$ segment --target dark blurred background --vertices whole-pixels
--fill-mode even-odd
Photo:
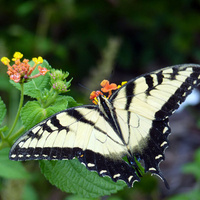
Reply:
[[[91,90],[95,90],[99,89],[99,84],[102,79],[108,79],[119,84],[121,81],[128,80],[142,74],[164,67],[178,64],[189,63],[200,63],[200,1],[196,0],[163,0],[165,1],[153,0],[149,1],[145,0],[83,0],[79,1],[71,0],[63,0],[37,1],[33,0],[25,1],[20,0],[14,1],[6,0],[1,0],[0,5],[0,57],[5,56],[11,58],[16,50],[24,54],[24,57],[29,58],[41,56],[48,61],[53,68],[61,69],[70,73],[70,77],[74,78],[69,95],[73,96],[79,103],[88,103],[88,98]],[[115,198],[119,199],[143,199],[147,200],[154,199],[167,199],[177,194],[193,190],[196,184],[195,177],[187,175],[183,175],[181,171],[181,166],[188,162],[193,160],[194,152],[200,144],[200,138],[197,124],[199,115],[198,107],[188,109],[181,114],[176,115],[172,120],[172,126],[171,147],[166,152],[166,164],[160,164],[166,178],[171,186],[171,190],[166,190],[163,185],[162,181],[148,175],[143,178],[141,184],[135,184],[135,188],[125,190],[119,193]],[[18,93],[9,84],[6,74],[6,67],[1,64],[0,71],[0,90],[2,98],[8,105],[10,114],[15,115],[18,103],[17,100]],[[66,194],[60,195],[59,191],[54,188],[48,192],[44,199],[64,199]],[[187,128],[183,128],[180,124],[189,124]],[[90,90],[89,91],[80,86],[79,83]],[[56,193],[58,197],[52,198]],[[179,145],[181,141],[185,142]],[[70,199],[67,195],[66,199]]]

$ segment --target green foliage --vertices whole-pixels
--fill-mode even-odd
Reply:
[[[1,124],[6,114],[6,107],[4,103],[1,98],[0,96],[0,114],[1,112],[0,119],[0,124]]]
[[[26,179],[30,178],[30,174],[26,171],[21,162],[13,162],[8,159],[9,150],[10,150],[9,148],[5,148],[0,151],[0,177],[12,179]]]
[[[67,89],[70,85],[72,78],[70,81],[66,81],[66,79],[69,74],[68,72],[64,73],[61,71],[57,70],[58,75],[56,79],[52,79],[49,74],[42,76],[40,74],[38,78],[39,72],[37,68],[29,75],[28,79],[24,81],[22,76],[20,83],[16,83],[10,80],[11,84],[21,91],[21,98],[17,114],[14,122],[11,128],[4,127],[0,128],[0,133],[1,138],[0,143],[0,159],[1,163],[0,168],[0,176],[7,179],[30,179],[31,175],[26,171],[21,162],[14,162],[9,160],[8,156],[10,148],[4,148],[11,145],[17,138],[19,136],[26,130],[29,129],[44,119],[62,110],[66,109],[70,106],[76,106],[78,105],[72,97],[68,96],[63,96],[58,94],[70,91]],[[2,122],[5,116],[6,112],[6,107],[2,100],[0,100],[0,115],[1,113],[0,123]],[[29,101],[23,106],[24,95],[27,95],[33,98],[35,97],[38,100]],[[15,127],[19,118],[19,113],[21,117],[22,127],[18,129],[18,131],[14,133]],[[56,85],[58,80],[63,86],[65,90],[60,91],[54,88],[54,84]],[[51,68],[46,60],[41,65],[41,67],[51,70]],[[56,182],[58,186],[62,187],[62,184],[59,183],[59,177]],[[29,61],[30,66],[34,65],[33,61]],[[29,186],[29,193],[34,192]],[[24,198],[26,198],[26,194],[24,192]],[[55,71],[53,69],[52,73]],[[7,191],[5,195],[7,196]]]
[[[65,198],[65,200],[86,200],[86,198],[81,197],[78,195],[72,195],[70,196]],[[98,198],[87,198],[87,200],[98,200]]]
[[[200,167],[200,149],[198,149],[195,153],[194,162],[186,164],[183,168],[183,172],[185,173],[189,173],[194,175],[194,177],[198,180],[196,181],[200,182],[200,175],[199,171]]]
[[[36,192],[33,187],[29,184],[26,184],[24,187],[24,191],[22,195],[22,200],[28,200],[26,199],[31,200],[38,200],[38,197]]]
[[[195,153],[195,157],[193,162],[191,163],[185,164],[183,167],[183,172],[186,173],[193,174],[197,181],[196,187],[191,191],[183,194],[175,195],[175,196],[170,198],[170,200],[184,200],[199,199],[200,193],[199,187],[200,181],[200,176],[199,172],[200,166],[200,149],[198,149]]]
[[[29,56],[38,53],[42,54],[51,63],[55,66],[59,64],[59,68],[65,70],[66,66],[70,67],[70,74],[77,80],[83,79],[96,64],[101,51],[106,45],[109,38],[117,36],[123,40],[116,62],[117,66],[120,70],[131,70],[149,65],[149,63],[184,63],[199,60],[199,46],[198,42],[199,20],[200,16],[195,1],[182,1],[178,3],[171,1],[160,1],[156,0],[148,2],[146,1],[79,1],[45,1],[41,2],[31,0],[27,2],[17,1],[14,3],[8,3],[0,8],[2,19],[9,19],[2,24],[1,29],[1,36],[4,40],[7,52],[10,54],[17,49],[25,53]]]
[[[94,198],[96,197],[108,195],[112,193],[116,193],[117,191],[122,189],[122,188],[127,185],[122,181],[118,181],[117,183],[113,182],[110,178],[106,177],[105,178],[99,177],[99,175],[95,172],[91,172],[83,165],[76,159],[72,160],[66,161],[40,161],[40,165],[41,169],[42,172],[49,181],[54,185],[55,185],[63,191],[70,193],[74,193],[84,197],[85,198]]]
[[[58,112],[67,108],[68,104],[68,102],[64,99],[60,99],[56,100],[55,104],[44,109],[38,101],[30,101],[25,104],[21,111],[21,119],[23,123],[27,130],[48,117]]]
[[[200,193],[199,189],[196,189],[192,191],[184,194],[174,196],[174,197],[168,199],[171,200],[195,200],[199,199]]]

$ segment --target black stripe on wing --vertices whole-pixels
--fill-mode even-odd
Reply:
[[[154,80],[152,76],[149,74],[144,76],[146,83],[148,86],[148,88],[145,92],[145,93],[147,96],[150,95],[150,91],[154,89],[155,89],[156,86],[161,84],[163,81],[164,75],[163,77],[162,71],[159,71],[159,72],[155,74],[157,78],[157,83],[155,86],[154,81]]]
[[[182,84],[174,93],[162,107],[159,111],[155,113],[155,117],[157,120],[161,120],[173,114],[174,111],[179,108],[180,104],[183,103],[188,95],[191,94],[192,90],[199,85],[200,81],[199,74],[200,76],[200,68],[198,67],[193,67],[193,73],[191,73],[189,77],[187,77],[185,81]],[[171,75],[172,79],[176,79],[176,75],[178,75],[178,71],[177,70],[173,70],[177,73]]]
[[[126,103],[124,109],[128,111],[134,98],[136,94],[135,90],[139,85],[136,84],[137,79],[144,78],[144,83],[147,87],[147,89],[141,92],[142,94],[142,92],[146,94],[146,98],[152,94],[149,93],[153,90],[157,90],[156,86],[162,85],[164,79],[169,79],[169,82],[170,83],[165,83],[166,91],[167,93],[167,84],[172,85],[173,85],[173,80],[176,80],[179,75],[179,73],[186,71],[187,73],[187,69],[191,69],[193,71],[186,74],[181,76],[183,79],[183,81],[179,88],[178,86],[168,99],[163,105],[160,110],[158,110],[155,114],[155,119],[160,120],[165,119],[165,118],[170,116],[175,110],[179,108],[180,104],[185,101],[186,97],[191,93],[193,89],[199,85],[200,81],[200,66],[194,67],[197,65],[188,64],[184,65],[178,65],[171,68],[172,72],[167,72],[168,69],[170,71],[170,67],[147,74],[136,78],[131,80],[126,84],[122,86],[119,90],[115,91],[111,97],[110,96],[110,101],[113,102],[117,101],[118,96],[120,94],[121,90],[125,89],[125,93],[124,98],[126,98]],[[165,92],[165,88],[163,86],[163,92]],[[171,79],[172,82],[170,82]],[[156,75],[156,80],[155,78]],[[159,95],[158,98],[159,100]]]
[[[135,156],[139,155],[140,158],[144,160],[145,170],[145,172],[150,172],[159,176],[164,182],[167,188],[169,188],[169,186],[162,173],[159,167],[160,162],[166,159],[165,158],[164,152],[165,150],[169,145],[168,137],[171,132],[171,130],[168,123],[168,119],[163,120],[165,121],[158,121],[154,120],[152,124],[152,128],[149,131],[150,136],[147,141],[146,145],[141,150],[141,152],[135,152],[134,155]]]
[[[82,151],[82,155],[78,157],[79,161],[85,165],[90,171],[96,171],[99,175],[100,176],[108,176],[114,181],[122,180],[126,182],[126,184],[130,187],[132,187],[135,181],[140,181],[140,180],[135,171],[135,169],[122,159],[118,159],[106,157],[98,153],[94,153],[94,152],[90,150],[87,150],[83,152]]]
[[[30,143],[35,139],[39,140],[43,137],[43,133],[45,132],[51,134],[55,131],[55,127],[58,135],[60,131],[64,130],[67,132],[71,131],[70,130],[70,126],[64,126],[62,125],[57,117],[58,114],[62,113],[66,113],[66,115],[70,116],[76,120],[82,122],[82,123],[86,123],[95,128],[95,126],[95,125],[92,121],[88,120],[79,112],[75,109],[82,108],[86,108],[89,110],[93,111],[98,111],[98,106],[89,105],[87,106],[82,106],[65,110],[58,113],[44,120],[37,125],[32,128],[28,131],[15,142],[10,151],[9,158],[12,160],[20,161],[29,160],[40,160],[44,159],[48,160],[55,159],[72,159],[78,154],[79,150],[75,150],[71,151],[69,148],[55,147],[50,147],[52,146],[46,147],[45,145],[42,147],[37,147],[37,145],[34,147],[30,147],[26,145],[26,147],[23,147],[23,143],[30,139]],[[96,127],[96,130],[97,129],[103,133],[101,134],[106,134],[106,132],[105,132],[98,127]],[[51,127],[49,124],[52,124],[52,129]]]
[[[135,83],[133,82],[131,82],[127,84],[125,89],[126,91],[126,95],[127,101],[125,106],[125,110],[128,110],[132,101],[133,97],[134,97],[134,93],[133,92],[135,87]],[[115,94],[117,94],[116,91],[112,97],[113,100],[116,96],[114,97]]]

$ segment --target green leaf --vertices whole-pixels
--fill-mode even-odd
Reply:
[[[41,92],[44,88],[49,87],[50,76],[47,73],[46,75],[42,75],[38,77],[33,79],[30,81],[26,83],[24,83],[24,94],[29,96],[33,98],[41,97],[40,96]],[[48,69],[51,69],[51,67],[45,59],[44,62],[39,66],[44,67]],[[19,83],[15,83],[14,81],[10,81],[17,89],[21,90],[21,87]],[[37,66],[33,72],[32,72],[31,76],[39,73]],[[28,63],[32,66],[35,64],[33,63],[35,62],[31,61]]]
[[[196,178],[200,180],[200,175],[199,171],[200,165],[200,149],[198,149],[195,153],[195,160],[191,163],[185,164],[182,169],[183,169],[184,174],[185,173],[189,173],[194,175],[195,177]]]
[[[7,148],[5,148],[0,151],[0,176],[4,178],[19,179],[25,179],[29,178],[29,175],[23,166],[21,162],[12,161],[8,159],[9,151],[11,149]]]
[[[183,168],[182,168],[184,173],[188,173],[192,174],[198,179],[200,179],[200,176],[199,171],[200,165],[198,165],[195,163],[189,163],[185,165],[184,164]]]
[[[106,200],[122,200],[122,198],[115,196],[111,196],[113,197],[108,197],[108,199]]]
[[[54,114],[62,110],[63,110],[67,109],[68,105],[68,100],[62,96],[58,96],[56,99],[55,103],[52,105],[48,107],[50,108],[54,108],[55,106],[56,109],[54,113],[52,114]]]
[[[72,195],[68,196],[64,199],[67,200],[97,200],[100,198],[86,198],[88,199],[78,196],[80,195]]]
[[[39,102],[37,101],[31,101],[27,102],[23,108],[22,107],[21,114],[20,112],[22,122],[26,129],[29,129],[43,120],[58,112],[63,110],[67,108],[68,103],[66,99],[64,99],[60,98],[56,100],[55,104],[46,108],[42,108]]]
[[[195,155],[195,160],[200,166],[200,148],[196,150]]]
[[[31,200],[38,200],[39,199],[35,190],[32,185],[28,184],[26,184],[24,188],[24,191],[22,196],[22,200],[28,200],[26,199]]]
[[[68,108],[69,108],[82,105],[82,104],[76,102],[73,97],[69,96],[65,96],[66,100],[67,98],[68,104]]]
[[[8,130],[9,128],[6,126],[4,126],[0,128],[0,131],[4,132]]]
[[[195,189],[191,191],[183,194],[176,195],[168,199],[171,200],[195,200],[199,199],[200,193],[199,188]]]
[[[76,102],[73,97],[69,96],[66,96],[62,95],[64,96],[59,95],[59,98],[66,99],[64,100],[68,102],[67,108],[70,108],[82,105],[82,104]]]
[[[6,113],[6,106],[0,96],[0,125],[2,123]]]
[[[30,129],[30,128],[44,119],[47,118],[47,113],[45,109],[41,108],[39,102],[35,101],[28,101],[22,109],[20,114],[22,122],[26,129]]]
[[[40,161],[40,167],[42,172],[45,176],[50,182],[50,183],[54,185],[63,191],[80,195],[83,197],[88,198],[96,198],[96,197],[108,195],[112,193],[116,193],[117,191],[122,189],[126,185],[123,181],[119,181],[116,183],[112,181],[109,177],[105,177],[103,178],[99,176],[96,172],[91,172],[87,170],[85,166],[80,163],[77,159],[72,159],[74,160],[60,161],[43,161],[45,160]]]

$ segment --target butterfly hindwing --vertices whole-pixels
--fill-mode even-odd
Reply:
[[[183,65],[166,68],[147,74],[132,80],[115,92],[110,99],[116,112],[119,116],[122,110],[125,114],[121,114],[122,115],[118,118],[125,119],[125,122],[128,126],[128,131],[125,132],[126,138],[132,138],[126,142],[128,142],[128,146],[132,151],[133,156],[138,155],[144,160],[145,166],[145,171],[148,171],[159,176],[164,180],[167,187],[168,186],[159,168],[159,163],[165,159],[164,154],[165,149],[168,147],[168,137],[171,131],[168,121],[168,117],[173,113],[192,91],[200,82],[200,67],[197,65],[190,64],[192,65]],[[139,138],[135,136],[140,136],[140,140]]]

